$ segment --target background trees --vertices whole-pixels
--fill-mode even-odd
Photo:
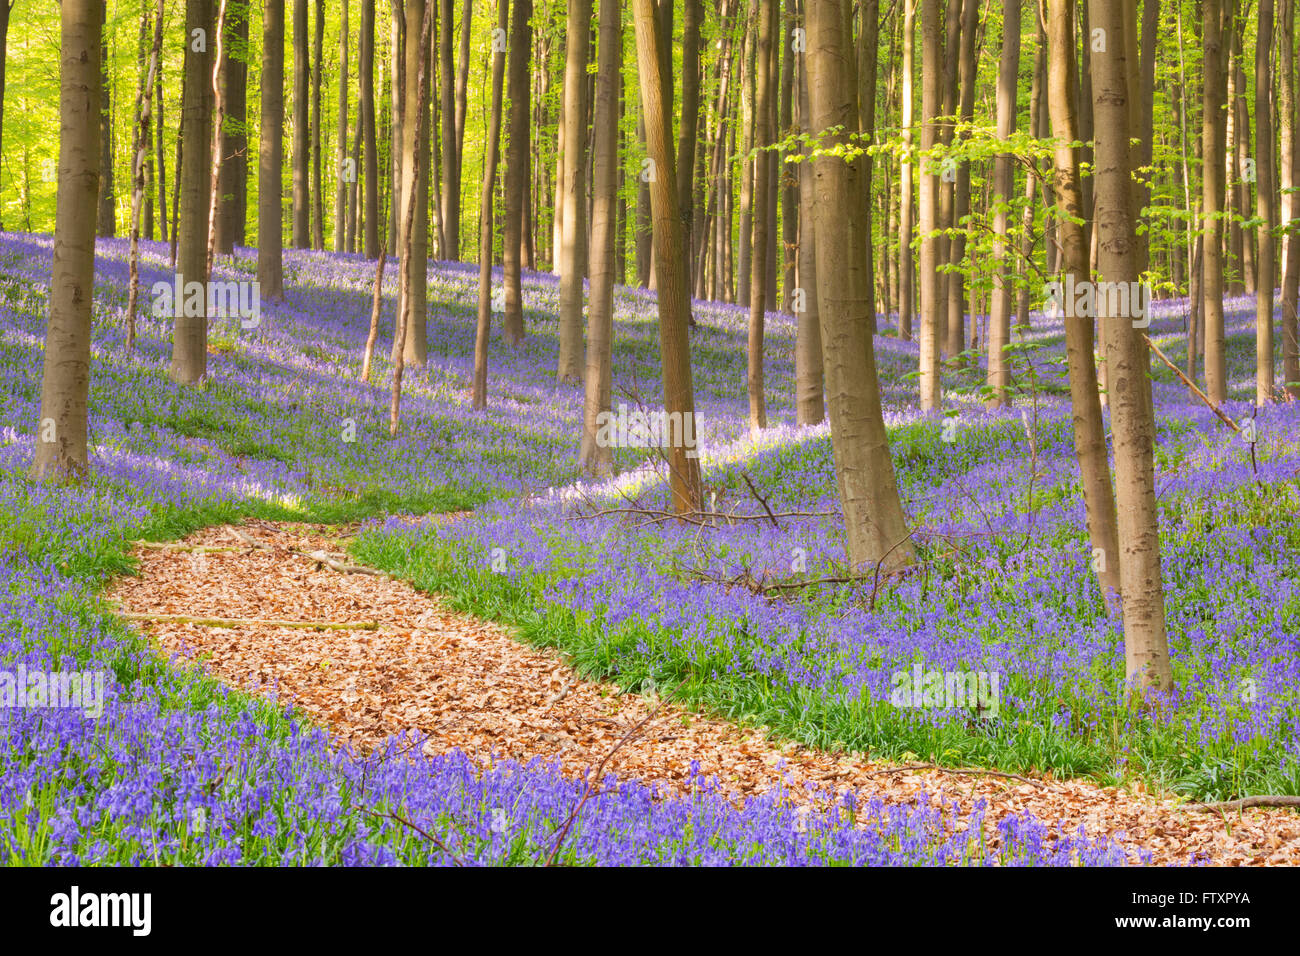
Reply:
[[[832,432],[846,442],[848,419],[876,427],[858,356],[880,334],[918,338],[914,359],[922,412],[957,411],[983,385],[996,408],[1025,400],[1021,370],[1054,283],[1141,282],[1185,314],[1185,330],[1163,344],[1219,413],[1235,415],[1227,358],[1254,351],[1256,407],[1300,393],[1300,256],[1295,255],[1296,112],[1294,0],[1126,1],[1103,15],[1093,4],[949,1],[800,4],[791,0],[654,0],[633,19],[594,36],[591,3],[520,0],[507,38],[498,2],[407,1],[332,5],[294,0],[287,34],[282,0],[254,6],[242,0],[108,0],[97,5],[99,185],[95,200],[98,231],[167,236],[184,280],[208,281],[210,251],[232,255],[255,226],[262,300],[283,297],[282,245],[400,254],[393,342],[405,369],[426,362],[428,311],[451,307],[427,281],[429,256],[477,260],[489,306],[470,401],[485,406],[491,311],[503,310],[503,339],[522,344],[528,267],[558,271],[557,325],[540,339],[555,349],[557,385],[598,413],[607,408],[612,304],[618,284],[647,284],[657,291],[666,402],[683,413],[691,407],[691,296],[713,296],[747,308],[746,388],[753,431],[768,425],[764,372],[777,359],[772,312],[793,312],[798,423],[818,423],[832,406]],[[1103,591],[1129,602],[1124,556],[1148,547],[1150,400],[1142,401],[1147,342],[1111,331],[1116,315],[1102,315],[1100,357],[1091,322],[1064,323],[1082,493]],[[0,218],[34,230],[57,228],[57,180],[44,174],[53,93],[37,65],[54,45],[33,11],[0,3],[5,78],[21,78],[23,108],[3,110]],[[181,311],[173,328],[172,378],[191,385],[206,375],[209,316]],[[1254,329],[1225,320],[1224,290],[1255,290]],[[678,506],[698,499],[698,466],[680,462]],[[1117,474],[1111,483],[1101,405],[1112,406]],[[284,129],[284,43],[293,43],[290,126]],[[493,73],[506,46],[510,60],[497,116]],[[160,32],[158,65],[148,77],[149,24]],[[840,463],[883,479],[880,460]],[[831,49],[846,58],[839,71],[813,61]],[[609,459],[587,446],[581,460],[599,472]],[[862,539],[854,553],[878,553],[881,540]],[[464,201],[463,179],[479,186],[478,203]],[[1140,556],[1143,589],[1159,576]],[[254,178],[245,157],[256,140],[259,160]],[[504,128],[504,176],[495,166]]]

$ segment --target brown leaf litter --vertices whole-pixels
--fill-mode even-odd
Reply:
[[[236,620],[227,627],[159,619],[138,622],[165,656],[190,657],[229,685],[290,699],[337,740],[365,753],[394,734],[415,731],[428,736],[428,755],[458,749],[476,759],[552,759],[575,776],[599,763],[660,702],[578,677],[557,652],[525,646],[501,626],[451,611],[437,598],[387,576],[334,571],[322,557],[350,567],[337,527],[258,523],[204,529],[178,545],[138,548],[141,575],[120,579],[110,596],[126,614]],[[1185,863],[1194,854],[1221,865],[1267,865],[1300,863],[1300,816],[1293,811],[1259,809],[1223,814],[1204,812],[1145,791],[1139,780],[1130,788],[1104,787],[1085,780],[1036,779],[913,767],[814,750],[667,703],[615,754],[606,770],[680,792],[687,788],[693,760],[736,799],[762,793],[783,780],[789,792],[803,793],[808,785],[835,795],[850,789],[891,803],[912,801],[922,791],[968,812],[979,799],[987,800],[986,841],[994,850],[1000,843],[995,824],[1004,817],[1030,811],[1046,824],[1121,838],[1135,861],[1138,846],[1152,853],[1155,863]],[[311,622],[353,626],[316,630],[299,626]]]

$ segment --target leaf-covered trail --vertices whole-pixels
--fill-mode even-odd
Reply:
[[[1139,790],[1101,787],[1087,781],[1027,780],[865,761],[767,740],[760,732],[685,711],[660,702],[577,677],[556,652],[528,647],[500,626],[459,614],[403,582],[351,567],[340,549],[339,528],[252,522],[238,527],[208,528],[177,545],[140,548],[140,576],[120,579],[109,597],[144,628],[164,655],[192,659],[231,686],[292,701],[340,742],[365,752],[392,735],[413,731],[427,736],[426,754],[459,749],[480,760],[544,758],[577,775],[595,766],[641,722],[646,724],[614,754],[605,771],[680,790],[688,786],[692,761],[728,786],[737,799],[765,791],[784,778],[788,790],[843,793],[847,788],[891,802],[910,801],[922,791],[968,812],[979,799],[987,801],[986,840],[998,846],[997,820],[1029,810],[1045,823],[1120,838],[1135,860],[1138,846],[1152,854],[1154,863],[1186,863],[1193,854],[1219,864],[1300,864],[1300,816],[1295,811],[1254,809],[1226,815],[1195,810]]]

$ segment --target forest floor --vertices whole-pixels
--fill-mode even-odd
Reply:
[[[142,626],[164,655],[201,666],[231,686],[295,706],[339,743],[366,754],[395,735],[418,734],[426,757],[459,750],[486,767],[500,760],[556,762],[570,775],[610,772],[686,796],[699,776],[714,777],[735,802],[777,788],[818,803],[857,790],[895,806],[929,798],[966,815],[985,803],[985,842],[993,850],[1001,843],[998,821],[1027,812],[1060,828],[1115,840],[1137,863],[1142,849],[1154,864],[1180,864],[1192,859],[1219,865],[1300,864],[1300,818],[1286,810],[1209,811],[1169,795],[1150,793],[1138,779],[1129,787],[1102,786],[1087,780],[915,766],[808,748],[753,728],[702,715],[649,694],[623,693],[616,685],[582,679],[557,650],[525,646],[502,626],[450,610],[439,598],[351,561],[342,550],[353,527],[257,521],[208,528],[177,543],[139,548],[140,576],[120,578],[108,597]]]
[[[771,428],[752,438],[743,383],[749,314],[741,306],[696,302],[691,355],[708,521],[659,522],[668,497],[653,451],[630,442],[613,450],[616,478],[593,484],[578,472],[582,391],[557,382],[558,280],[544,273],[524,275],[527,339],[517,348],[493,340],[488,410],[470,407],[479,273],[466,263],[430,263],[429,361],[405,375],[401,429],[391,438],[386,348],[368,382],[360,377],[376,268],[362,257],[286,250],[287,303],[266,303],[257,329],[216,321],[209,329],[209,376],[193,389],[170,382],[171,320],[140,315],[134,349],[124,344],[129,242],[97,242],[91,385],[91,478],[77,486],[47,487],[25,477],[36,445],[52,239],[0,234],[0,612],[0,670],[99,672],[106,680],[98,717],[70,708],[0,707],[0,862],[144,865],[1112,865],[1123,862],[1300,862],[1300,815],[1288,811],[1211,814],[1190,804],[1300,791],[1300,402],[1254,408],[1254,300],[1228,300],[1229,416],[1254,421],[1251,445],[1156,364],[1156,468],[1173,690],[1139,710],[1124,689],[1123,633],[1095,586],[1078,481],[1059,320],[1039,315],[1022,343],[1014,408],[985,410],[979,359],[945,375],[945,420],[917,411],[916,348],[883,320],[874,343],[891,451],[917,554],[916,570],[878,587],[838,586],[844,534],[828,426],[795,426],[792,317],[770,312],[764,341]],[[660,405],[657,305],[652,293],[620,286],[615,295],[614,402],[630,411]],[[920,668],[930,675],[990,678],[994,705],[894,699],[897,679]],[[1153,307],[1152,340],[1182,366],[1186,301]],[[173,279],[165,243],[141,243],[141,289]],[[391,262],[382,280],[381,342],[391,338],[398,271]],[[250,249],[216,266],[224,282],[256,275]],[[223,618],[229,628],[130,617]],[[340,573],[330,563],[384,571]]]

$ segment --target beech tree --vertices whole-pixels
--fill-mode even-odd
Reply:
[[[931,412],[940,408],[939,320],[938,225],[938,172],[936,163],[928,159],[921,163],[918,210],[921,235],[919,265],[921,310],[920,349],[920,404],[922,412]],[[922,0],[922,125],[920,145],[923,155],[932,149],[937,141],[937,119],[940,109],[940,43],[939,0]]]
[[[524,334],[521,274],[524,224],[524,201],[530,142],[529,66],[532,49],[531,28],[532,0],[515,0],[511,29],[507,92],[510,100],[507,159],[504,180],[505,221],[503,225],[504,248],[503,257],[505,293],[504,337],[509,344],[516,345],[523,341]]]
[[[863,249],[848,242],[852,209],[842,198],[854,194],[861,171],[860,162],[834,155],[833,148],[849,144],[847,132],[855,127],[857,114],[856,93],[848,68],[852,46],[848,31],[847,0],[808,0],[806,11],[808,49],[804,58],[808,68],[810,131],[819,136],[820,152],[814,160],[814,225],[819,281],[817,291],[826,382],[826,397],[839,492],[845,515],[848,564],[859,571],[877,565],[891,571],[913,562],[914,550],[901,506],[884,424],[874,356],[874,344],[866,320],[864,299],[847,293],[861,291],[862,283],[851,276],[865,267]]]
[[[367,259],[375,259],[380,255],[381,247],[379,228],[379,177],[374,82],[375,20],[375,0],[363,0],[361,27],[359,42],[360,108],[361,126],[364,148],[364,253]]]
[[[60,23],[60,125],[57,206],[48,318],[43,359],[37,440],[29,475],[34,480],[47,482],[82,479],[89,474],[87,436],[97,199],[100,191],[100,124],[95,120],[101,105],[101,0],[62,0]]]
[[[774,30],[775,0],[759,0],[755,87],[755,128],[754,199],[749,306],[747,383],[750,431],[755,434],[768,426],[764,392],[764,368],[763,363],[765,316],[767,304],[768,274],[761,264],[766,261],[769,229],[773,218],[769,186],[770,167],[766,151],[771,145],[773,138],[771,123],[770,80],[769,73]]]
[[[115,190],[113,165],[112,88],[108,68],[107,24],[108,0],[102,0],[100,8],[100,63],[101,67],[99,124],[100,128],[99,143],[101,148],[99,207],[97,222],[98,235],[105,237],[116,236],[115,205]]]
[[[420,25],[429,0],[405,0],[404,46],[404,102],[406,107],[402,124],[401,204],[403,215],[408,208],[414,210],[415,219],[409,228],[410,244],[401,246],[403,289],[398,301],[399,319],[394,326],[404,328],[405,355],[404,364],[421,367],[427,359],[427,291],[429,212],[429,165],[430,146],[428,137],[416,137],[416,129],[421,121],[428,130],[427,117],[416,117],[412,110],[419,101],[428,109],[428,97],[421,92],[419,65],[422,58]],[[413,260],[414,268],[406,269],[406,256]],[[395,334],[392,358],[396,359],[397,340]],[[407,224],[402,223],[403,236],[408,235]]]
[[[665,412],[684,423],[690,422],[689,431],[694,434],[694,397],[688,335],[690,304],[684,265],[685,257],[677,199],[671,120],[665,109],[664,38],[660,36],[654,0],[633,0],[638,69],[648,153],[657,174],[649,181],[653,226],[652,235],[657,266],[660,340]],[[700,467],[694,451],[683,442],[676,443],[668,450],[669,484],[675,510],[681,514],[700,510],[702,493]]]
[[[492,200],[498,162],[506,51],[494,46],[492,82],[492,117],[488,131],[488,149],[480,202],[479,271],[478,306],[472,393],[472,404],[475,409],[485,409],[487,401],[486,382],[492,308],[491,271],[492,267],[493,205]],[[498,28],[501,37],[506,35],[509,16],[507,0],[498,0]]]
[[[1126,677],[1136,691],[1171,689],[1172,675],[1167,643],[1154,472],[1155,425],[1145,335],[1134,323],[1142,316],[1111,314],[1111,297],[1098,296],[1098,317],[1105,341],[1116,475]],[[1137,283],[1136,232],[1132,193],[1128,71],[1136,56],[1136,22],[1110,0],[1089,0],[1090,22],[1106,39],[1106,44],[1090,43],[1094,99],[1096,178],[1095,190],[1098,267],[1105,282]]]
[[[992,203],[994,240],[992,254],[996,261],[991,312],[988,333],[988,384],[992,392],[991,405],[995,407],[1009,405],[1010,368],[1006,349],[1010,344],[1011,325],[1010,320],[1014,273],[1014,260],[1008,248],[1009,207],[1014,187],[1013,156],[1008,152],[999,152],[994,161]],[[1020,49],[1020,0],[1002,0],[1003,24],[1002,50],[997,89],[997,139],[1007,141],[1015,131],[1017,111],[1017,85]]]
[[[1108,606],[1117,610],[1120,590],[1118,525],[1094,357],[1094,325],[1092,316],[1066,316],[1064,323],[1068,374],[1073,422],[1073,436],[1085,507],[1085,519],[1101,590]],[[1061,253],[1061,282],[1074,286],[1089,280],[1088,251],[1084,227],[1083,198],[1077,147],[1078,137],[1074,95],[1075,75],[1074,0],[1049,0],[1047,34],[1049,53],[1047,86],[1049,111],[1054,142],[1053,181],[1057,204],[1062,212],[1056,231]]]
[[[338,124],[336,133],[334,174],[336,181],[334,220],[334,251],[339,252],[348,251],[347,238],[347,206],[350,192],[349,183],[344,173],[348,141],[347,134],[349,114],[348,109],[349,12],[347,0],[343,0],[341,9],[339,63],[338,102]]]
[[[600,414],[611,412],[612,376],[612,332],[617,188],[618,142],[618,106],[622,51],[622,0],[601,0],[599,14],[598,70],[593,120],[594,209],[591,236],[591,284],[586,361],[584,423],[579,464],[586,475],[605,476],[613,471],[612,448],[598,441]]]
[[[1255,215],[1259,222],[1256,228],[1256,405],[1263,405],[1272,401],[1274,384],[1274,361],[1273,304],[1276,281],[1274,256],[1276,219],[1274,212],[1274,142],[1270,93],[1272,85],[1270,58],[1272,54],[1274,7],[1273,0],[1259,0],[1257,15],[1258,26],[1255,61],[1256,167],[1257,182]]]
[[[228,255],[232,253],[235,244],[244,244],[247,213],[247,89],[249,26],[249,0],[228,0],[223,38],[224,54],[221,75],[221,99],[223,106],[224,121],[221,126],[221,153],[218,214],[215,219],[217,252]]]
[[[177,244],[176,268],[184,283],[197,282],[204,286],[204,302],[200,315],[194,315],[181,303],[176,303],[170,376],[180,384],[196,384],[207,372],[207,304],[209,220],[211,195],[213,90],[214,22],[212,0],[188,0],[186,7],[186,36],[184,85],[182,95],[181,136],[185,144],[179,169],[180,205],[176,224]]]
[[[583,314],[583,294],[585,230],[585,133],[583,92],[589,55],[589,30],[593,0],[573,0],[568,5],[566,59],[565,63],[562,170],[562,187],[557,198],[558,213],[562,216],[558,262],[560,276],[558,382],[573,385],[580,381]],[[665,168],[660,163],[655,170],[656,177],[663,174]]]
[[[284,0],[266,0],[263,15],[263,42],[261,71],[262,87],[259,134],[258,215],[258,279],[261,297],[268,301],[279,301],[284,299],[282,254],[283,234],[282,202],[284,47]]]
[[[796,328],[795,362],[796,368],[796,422],[801,425],[819,424],[825,417],[824,379],[817,276],[814,215],[815,205],[815,182],[811,146],[805,143],[799,168],[800,186],[798,213]],[[807,53],[799,57],[797,108],[798,124],[802,132],[808,132],[811,121],[811,109],[809,97]]]
[[[304,249],[310,247],[309,141],[308,0],[293,0],[293,109],[292,166],[292,243],[295,248]]]
[[[1223,30],[1221,0],[1202,0],[1203,31],[1202,155],[1204,159],[1202,172],[1204,237],[1202,259],[1202,312],[1206,392],[1213,403],[1220,404],[1226,399],[1223,302],[1224,289],[1222,252],[1226,130],[1223,110],[1226,97],[1225,65],[1221,45]]]

